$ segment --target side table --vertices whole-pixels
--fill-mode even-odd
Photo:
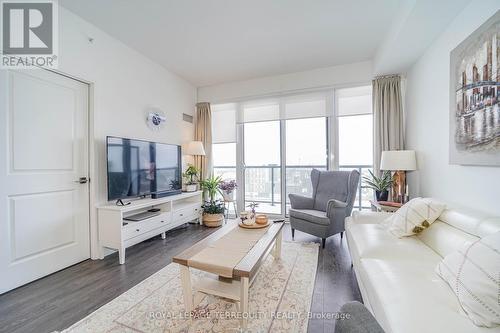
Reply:
[[[379,202],[375,200],[370,200],[370,203],[373,211],[384,212],[394,212],[398,210],[402,205],[402,204],[394,202],[387,202],[389,204],[382,204],[386,202],[380,202]]]

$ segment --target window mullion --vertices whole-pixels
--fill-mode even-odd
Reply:
[[[281,215],[285,217],[286,211],[286,120],[281,119],[280,122],[280,129],[281,151],[281,205],[282,203],[281,210]]]
[[[329,154],[329,166],[328,166],[330,170],[339,170],[339,149],[338,142],[339,144],[338,129],[338,124],[337,113],[338,105],[337,100],[335,94],[335,89],[329,96],[327,105],[330,111],[329,114],[330,118],[329,125],[329,148],[328,146]]]
[[[236,197],[237,204],[237,208],[239,211],[243,211],[245,206],[244,199],[245,201],[245,177],[244,154],[244,125],[240,123],[237,123],[236,128],[237,141],[236,146],[236,181],[238,185],[237,198]]]
[[[285,118],[286,114],[285,105],[285,101],[282,97],[279,104],[280,120],[280,146],[281,154],[280,152],[281,178],[281,183],[280,181],[281,189],[281,215],[285,217],[286,209],[286,122]]]

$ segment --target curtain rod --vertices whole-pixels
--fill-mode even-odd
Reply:
[[[361,81],[357,82],[353,82],[345,84],[324,85],[307,88],[302,88],[286,90],[281,90],[267,93],[250,95],[242,96],[238,97],[217,99],[209,102],[212,104],[239,103],[255,99],[275,98],[284,96],[288,95],[292,95],[304,93],[311,93],[323,91],[331,89],[335,89],[350,88],[362,86],[371,86],[371,81]]]
[[[374,79],[390,78],[398,77],[402,77],[401,76],[400,74],[389,74],[385,75],[375,76]]]

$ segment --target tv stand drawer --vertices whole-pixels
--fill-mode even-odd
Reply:
[[[182,220],[188,220],[186,221],[192,220],[198,218],[200,213],[201,213],[201,206],[198,204],[193,204],[192,206],[181,209],[173,212],[172,219],[174,223],[176,223]]]
[[[135,222],[131,222],[127,225],[123,227],[122,232],[122,236],[124,240],[126,240],[140,235],[147,232],[161,227],[166,226],[171,222],[170,213],[163,213],[159,215],[142,221]]]

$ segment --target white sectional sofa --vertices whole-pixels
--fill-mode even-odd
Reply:
[[[391,213],[355,212],[346,221],[346,234],[354,268],[364,303],[387,333],[420,333],[425,332],[446,333],[500,333],[500,327],[493,328],[477,327],[463,313],[455,295],[447,284],[435,272],[435,268],[443,257],[456,250],[465,241],[475,240],[500,230],[500,218],[493,218],[483,214],[462,209],[447,209],[430,227],[418,236],[399,238],[392,235],[380,224]]]

